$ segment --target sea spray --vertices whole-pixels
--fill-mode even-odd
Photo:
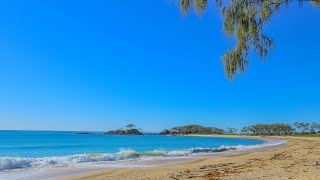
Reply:
[[[234,146],[221,146],[217,148],[202,148],[200,147],[183,150],[168,151],[158,150],[143,152],[137,152],[133,150],[129,149],[122,149],[116,153],[102,153],[86,154],[82,154],[67,156],[52,157],[34,158],[26,158],[4,157],[0,157],[0,171],[12,169],[25,168],[31,168],[54,167],[75,165],[79,163],[92,162],[99,162],[114,161],[130,159],[134,159],[152,157],[171,157],[186,156],[194,154],[209,153],[213,153],[227,151],[232,151],[259,148],[264,146],[268,146],[282,144],[286,142],[282,140],[267,140],[266,143],[259,145],[252,145],[246,146],[242,145]]]
[[[152,151],[144,152],[137,152],[133,150],[129,149],[122,149],[117,153],[106,153],[84,154],[80,154],[76,155],[55,157],[35,158],[20,158],[8,157],[0,158],[0,170],[15,169],[19,168],[36,167],[44,167],[61,166],[74,165],[79,163],[88,162],[96,162],[113,161],[130,159],[134,159],[148,157],[168,157],[187,156],[191,154],[202,153],[214,152],[218,152],[237,149],[232,147],[220,147],[218,148],[193,148],[185,150],[167,151],[156,150]]]

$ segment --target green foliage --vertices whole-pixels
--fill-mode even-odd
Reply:
[[[319,133],[320,131],[320,122],[319,124],[315,122],[312,122],[311,126],[310,127],[310,133],[315,134],[315,133]]]
[[[238,130],[235,128],[227,128],[225,132],[225,133],[230,134],[236,134]]]
[[[180,6],[181,12],[184,14],[186,14],[190,12],[190,1],[188,0],[182,0]]]
[[[137,127],[133,124],[128,124],[126,127],[126,129],[123,129],[111,130],[105,133],[105,134],[112,135],[143,135],[143,133],[141,129],[139,128],[135,128]]]
[[[314,134],[315,135],[320,133],[320,123],[313,122],[312,124],[301,122],[296,122],[292,125],[296,127],[294,130],[290,124],[279,123],[269,124],[257,124],[250,126],[244,127],[241,131],[242,134],[259,135],[300,135],[310,135]]]
[[[318,6],[319,8],[320,4],[320,1],[318,0],[312,0],[311,2],[313,6]]]
[[[223,28],[227,35],[235,37],[236,41],[235,46],[229,48],[222,58],[225,68],[225,73],[227,77],[231,79],[234,78],[237,73],[242,73],[247,69],[249,62],[249,54],[251,49],[263,60],[266,58],[270,51],[274,46],[274,42],[264,34],[263,27],[271,18],[274,12],[279,12],[281,6],[287,6],[295,0],[215,0],[215,5],[219,8],[224,19]],[[209,0],[179,0],[181,12],[185,15],[189,13],[192,5],[194,7],[197,14],[202,15],[205,11]],[[311,2],[313,6],[320,6],[320,0],[297,0],[301,4],[305,1]]]
[[[315,122],[310,123],[312,124],[301,122],[296,122],[293,124],[297,129],[296,128],[297,132],[297,133],[308,134],[312,134],[319,133],[320,131],[320,124],[319,124]]]
[[[251,126],[245,127],[241,130],[242,135],[243,134],[260,135],[291,135],[293,132],[294,131],[290,124],[279,123],[275,123],[273,124],[256,124]]]
[[[181,126],[175,127],[171,129],[166,129],[160,132],[162,133],[159,134],[164,135],[176,135],[193,134],[223,134],[223,129],[221,129],[213,127],[206,127],[199,125],[184,125],[186,126]]]
[[[133,124],[129,124],[127,125],[126,126],[127,131],[128,130],[135,129],[137,127]]]
[[[171,130],[165,129],[161,131],[160,134],[163,135],[168,135],[172,132],[169,131]]]

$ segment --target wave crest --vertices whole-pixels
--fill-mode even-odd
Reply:
[[[36,168],[58,166],[64,166],[75,165],[79,163],[90,162],[98,162],[113,161],[129,159],[133,159],[147,157],[156,157],[154,156],[163,157],[168,157],[187,156],[192,154],[209,153],[213,153],[225,151],[236,150],[242,150],[258,148],[264,146],[276,145],[281,144],[286,142],[283,141],[276,140],[268,142],[260,145],[242,146],[244,145],[234,146],[221,146],[217,148],[202,148],[200,147],[196,148],[192,148],[184,150],[169,151],[165,151],[157,150],[146,152],[137,152],[133,150],[129,149],[123,149],[116,153],[110,153],[82,154],[67,156],[55,157],[33,158],[25,158],[3,157],[0,158],[0,171],[12,169],[25,168]]]

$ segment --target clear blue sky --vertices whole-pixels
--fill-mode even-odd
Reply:
[[[212,5],[202,18],[198,18],[194,13],[186,17],[181,16],[178,7],[165,0],[117,1],[58,0],[46,1],[39,0],[21,1],[2,0],[0,4],[0,129],[100,130],[105,130],[122,127],[128,123],[133,123],[147,131],[155,131],[174,126],[194,123],[220,127],[234,127],[238,128],[255,123],[263,123],[305,121],[320,121],[320,77],[319,73],[320,61],[320,8],[315,9],[306,3],[301,9],[295,4],[275,15],[266,27],[266,34],[275,39],[276,46],[265,63],[260,63],[256,56],[251,56],[249,70],[232,81],[227,80],[224,75],[221,57],[232,42],[232,38],[226,37],[222,29],[222,20],[217,10]]]

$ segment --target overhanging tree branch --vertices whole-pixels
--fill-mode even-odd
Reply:
[[[215,4],[221,11],[224,20],[223,27],[226,34],[235,37],[236,41],[236,45],[234,47],[230,47],[227,52],[223,55],[222,59],[225,67],[225,74],[229,79],[233,79],[238,72],[242,73],[247,69],[249,62],[249,55],[250,49],[253,49],[259,56],[261,60],[265,59],[274,46],[274,42],[263,33],[263,26],[282,5],[287,5],[293,2],[310,2],[314,5],[320,5],[320,0],[247,0],[215,0]],[[208,0],[178,0],[180,3],[180,7],[183,14],[186,14],[190,12],[190,7],[194,5],[197,14],[202,15],[207,6]]]

